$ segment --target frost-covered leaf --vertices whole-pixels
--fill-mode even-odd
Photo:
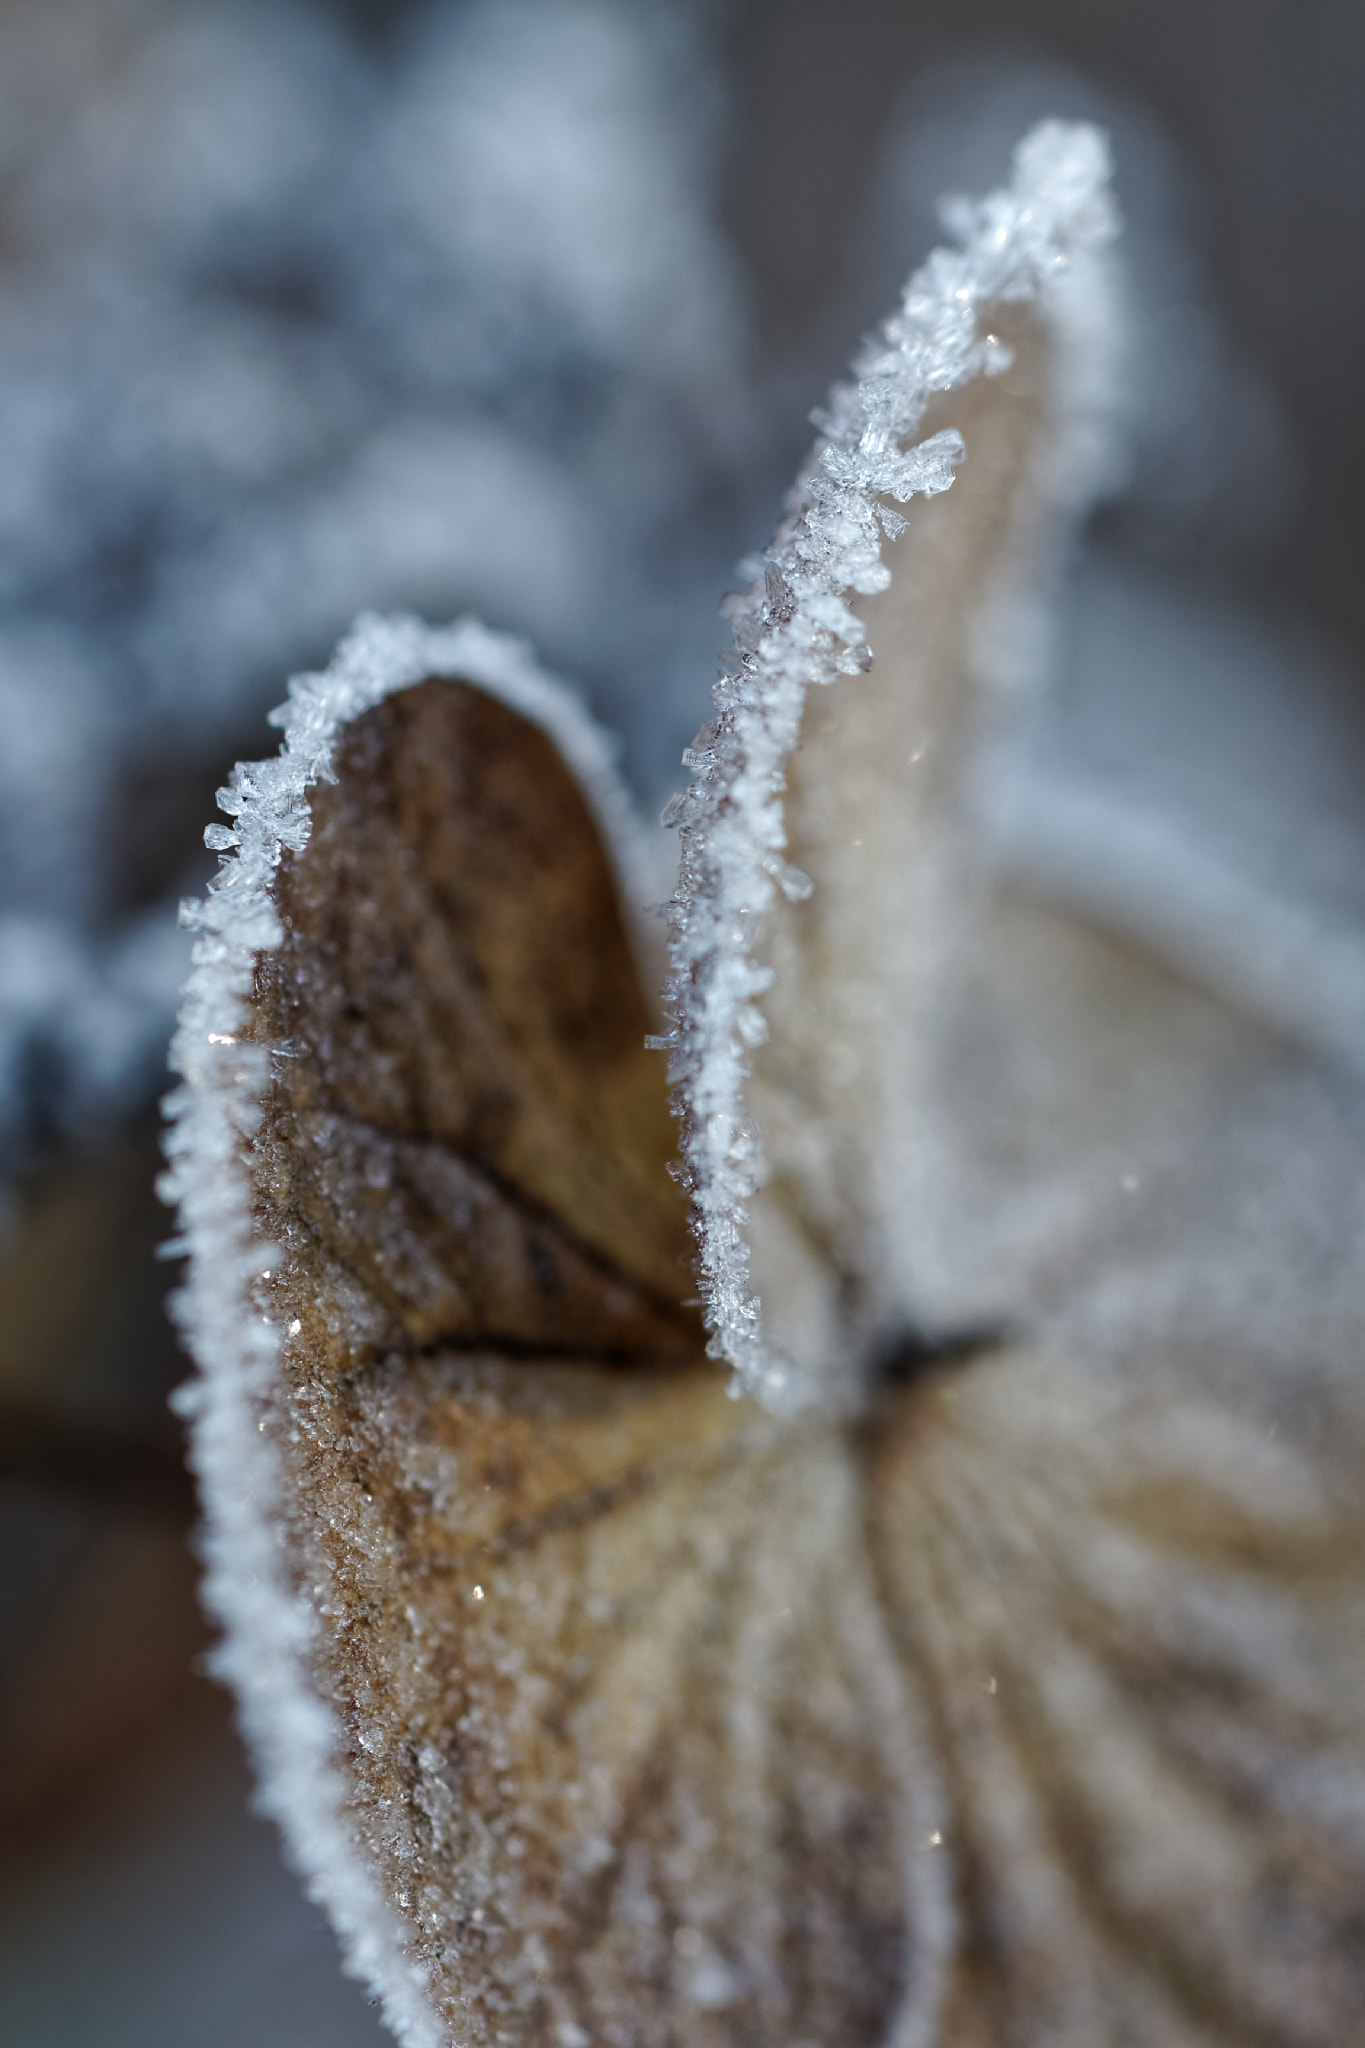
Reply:
[[[861,1399],[857,1359],[896,1336],[914,1307],[900,1212],[918,1137],[923,1021],[975,884],[966,770],[991,715],[982,670],[1002,694],[1027,682],[1039,597],[1066,518],[1085,503],[1104,473],[1115,325],[1105,246],[1113,231],[1103,141],[1095,131],[1044,123],[1020,149],[1015,187],[962,214],[964,247],[938,252],[907,287],[902,308],[867,345],[856,382],[835,393],[820,443],[752,594],[736,606],[738,662],[716,688],[718,717],[692,750],[696,780],[673,814],[682,831],[681,877],[672,910],[677,1049],[673,1070],[714,1350],[732,1360],[743,1388],[786,1406]],[[810,900],[779,887],[783,862],[810,880]],[[922,492],[907,524],[895,507]]]
[[[1019,885],[983,828],[976,765],[1042,672],[1047,601],[1071,521],[1106,474],[1115,343],[1103,142],[1054,124],[1024,143],[1011,190],[954,213],[963,246],[933,259],[829,409],[825,435],[746,601],[712,724],[693,743],[673,925],[672,1032],[652,1021],[627,906],[652,893],[601,740],[519,649],[477,628],[366,621],[325,676],[294,685],[280,760],[242,768],[222,796],[236,839],[207,903],[180,1034],[170,1175],[194,1257],[181,1312],[202,1371],[189,1391],[220,1660],[293,1855],[402,2042],[869,2048],[1212,2048],[1264,2041],[1319,2048],[1361,2038],[1365,1866],[1358,1085],[1112,923],[1097,880],[1084,917]],[[644,1040],[668,1042],[703,1298],[694,1301],[661,1061]]]

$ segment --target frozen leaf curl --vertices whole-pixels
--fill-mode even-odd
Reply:
[[[786,1407],[862,1399],[857,1365],[912,1308],[902,1246],[887,1240],[915,1097],[916,1012],[936,980],[928,953],[946,942],[963,887],[962,800],[968,759],[982,737],[988,690],[1021,682],[1051,560],[1112,462],[1108,424],[1117,344],[1108,248],[1114,229],[1104,142],[1095,131],[1049,123],[1020,145],[1013,188],[970,210],[963,247],[930,258],[821,420],[826,430],[752,594],[734,606],[739,664],[716,685],[717,717],[691,787],[669,815],[683,830],[670,989],[680,1045],[672,1067],[700,1246],[702,1288],[715,1349],[731,1361],[744,1391]],[[756,1114],[766,1150],[767,1190],[750,1203],[752,1166],[731,1156],[723,1135]],[[812,907],[784,917],[771,886],[787,859],[812,882]],[[739,1019],[767,987],[768,1052],[751,1066]],[[915,509],[884,534],[886,499]],[[867,684],[808,693],[871,666]],[[932,774],[910,778],[911,757],[929,752]],[[767,1306],[760,1327],[749,1310],[754,1291]]]
[[[602,739],[521,648],[475,626],[363,621],[327,673],[293,686],[280,759],[237,771],[223,805],[236,822],[201,928],[179,1032],[167,1179],[193,1256],[180,1313],[201,1371],[184,1395],[204,1500],[207,1590],[269,1810],[399,2040],[411,2044],[659,2044],[659,2048],[1335,2045],[1359,2037],[1365,1978],[1358,1393],[1325,1324],[1248,1315],[1234,1278],[1249,1181],[1295,1113],[1331,1123],[1332,1084],[1150,958],[1010,897],[981,853],[969,798],[976,750],[1037,670],[1043,598],[1069,522],[1104,475],[1112,359],[1103,145],[1091,131],[1045,127],[1022,147],[1013,188],[961,214],[964,247],[931,260],[844,390],[752,597],[683,801],[669,1033],[654,1031],[628,914],[648,882]],[[704,1357],[659,1054],[669,1047],[706,1317],[748,1400]],[[1312,1156],[1308,1207],[1354,1229],[1347,1145]],[[1293,1234],[1273,1200],[1255,1227]]]

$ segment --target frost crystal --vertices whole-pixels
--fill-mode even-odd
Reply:
[[[1010,358],[983,318],[992,307],[1029,303],[1051,331],[1060,370],[1034,494],[1055,515],[1075,510],[1090,498],[1111,468],[1115,324],[1105,247],[1116,231],[1105,138],[1090,126],[1045,122],[1018,146],[1011,186],[979,203],[956,201],[948,216],[961,247],[937,251],[907,284],[901,309],[875,335],[816,423],[824,432],[751,592],[731,605],[736,649],[714,689],[717,714],[684,757],[695,778],[664,815],[681,829],[680,877],[671,906],[671,1081],[684,1135],[680,1180],[691,1198],[711,1350],[735,1366],[736,1389],[782,1409],[813,1397],[765,1340],[746,1241],[747,1204],[764,1174],[761,1137],[745,1107],[749,1052],[765,1035],[758,1002],[773,978],[754,953],[757,930],[777,891],[797,901],[810,883],[784,862],[783,769],[799,738],[807,689],[866,670],[873,656],[849,597],[883,591],[891,581],[881,550],[906,524],[894,506],[949,489],[964,443],[951,429],[906,446],[934,396],[1005,369]],[[997,684],[1027,682],[1039,626],[1022,593],[1001,592],[987,662]]]

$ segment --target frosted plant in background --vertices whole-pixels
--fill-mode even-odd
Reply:
[[[357,597],[447,609],[468,601],[571,661],[617,718],[642,780],[660,782],[688,726],[681,681],[710,659],[713,585],[735,543],[726,525],[746,442],[737,287],[710,213],[712,87],[683,15],[588,0],[428,8],[382,51],[361,49],[320,9],[207,2],[182,9],[67,7],[6,19],[0,145],[7,153],[7,262],[0,274],[0,829],[0,943],[28,961],[0,1022],[0,1120],[13,1154],[38,1136],[86,1130],[154,1089],[183,955],[136,937],[148,914],[165,920],[220,751],[241,743],[281,668],[320,652],[352,614]],[[138,985],[120,979],[140,946]],[[648,649],[652,694],[636,686]]]
[[[718,96],[688,12],[577,0],[434,7],[379,53],[310,7],[62,3],[8,12],[0,36],[0,126],[8,253],[0,278],[0,942],[19,969],[0,1024],[0,1144],[9,1163],[148,1101],[184,960],[165,926],[221,753],[240,748],[282,669],[319,656],[363,597],[443,613],[470,603],[580,676],[624,739],[634,785],[663,794],[712,658],[714,590],[739,543],[758,538],[789,429],[770,390],[745,390],[742,283],[714,225]],[[1203,560],[1253,546],[1251,527],[1285,504],[1291,458],[1265,392],[1218,336],[1189,257],[1174,173],[1149,125],[1057,67],[1013,62],[928,73],[889,142],[875,251],[848,291],[870,315],[900,280],[908,247],[928,246],[939,191],[988,187],[1023,124],[1051,108],[1111,118],[1135,224],[1135,463],[1100,559],[1082,565],[1045,715],[982,773],[982,821],[1028,873],[1108,867],[1139,923],[1169,898],[1141,874],[1198,859],[1210,912],[1181,943],[1223,949],[1234,875],[1257,863],[1280,895],[1274,930],[1245,944],[1236,986],[1259,976],[1276,1015],[1300,998],[1322,1016],[1359,977],[1351,880],[1361,851],[1350,805],[1324,768],[1353,750],[1333,663],[1292,635],[1261,639],[1258,697],[1276,731],[1255,766],[1256,805],[1233,817],[1227,779],[1182,797],[1170,763],[1197,753],[1214,768],[1225,730],[1244,730],[1240,626],[1161,581],[1159,539]],[[1179,678],[1160,727],[1130,720],[1156,671]]]
[[[205,1503],[207,1588],[269,1811],[398,2039],[414,2048],[645,2042],[669,2048],[1241,2047],[1338,2048],[1362,2010],[1361,1331],[1361,1078],[1152,942],[1134,945],[1101,869],[1083,912],[1022,876],[981,828],[978,769],[1037,697],[1070,526],[1113,472],[1115,300],[1104,138],[1049,122],[1019,146],[1010,187],[955,213],[961,243],[929,259],[841,389],[751,596],[733,605],[737,644],[691,758],[673,928],[673,1070],[702,1301],[691,1294],[656,1028],[629,924],[646,865],[602,737],[521,647],[474,625],[363,619],[328,670],[291,686],[280,756],[234,771],[178,1036],[166,1192],[179,1201],[190,1268],[178,1310],[201,1371],[182,1397]],[[707,1362],[698,1306],[737,1372]]]

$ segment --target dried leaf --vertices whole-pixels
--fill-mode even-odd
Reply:
[[[326,676],[295,685],[281,761],[241,770],[225,797],[240,841],[207,905],[181,1032],[171,1175],[195,1258],[182,1313],[203,1370],[188,1395],[207,1519],[208,1590],[268,1805],[402,2042],[859,2045],[1337,2043],[1359,2037],[1365,1975],[1360,1546],[1354,1099],[1334,1077],[1152,956],[1017,893],[993,866],[972,802],[973,763],[1029,656],[1066,527],[1101,475],[1111,345],[1102,146],[1090,132],[1044,127],[1022,148],[1013,189],[964,215],[965,248],[922,271],[846,392],[736,628],[738,654],[692,756],[673,929],[673,1074],[710,1346],[736,1368],[735,1400],[695,1314],[660,1066],[623,901],[644,892],[603,750],[579,712],[512,647],[477,628],[366,622]],[[1277,1182],[1296,1114],[1313,1128]]]

